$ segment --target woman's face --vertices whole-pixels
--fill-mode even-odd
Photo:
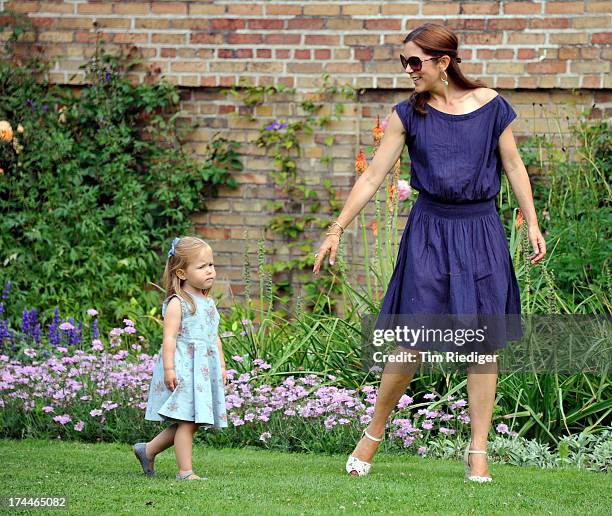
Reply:
[[[406,71],[412,79],[415,85],[415,91],[422,92],[432,89],[435,84],[439,81],[441,70],[439,60],[435,59],[424,61],[434,56],[425,54],[421,48],[411,41],[404,45],[404,55],[407,59],[411,56],[418,56],[423,62],[420,71],[413,70],[408,64]]]

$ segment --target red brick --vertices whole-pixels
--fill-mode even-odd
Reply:
[[[315,54],[315,59],[320,60],[327,60],[331,59],[331,50],[329,49],[316,49],[314,50]]]
[[[319,35],[305,35],[305,45],[318,45],[335,46],[339,46],[340,40],[339,36],[325,35],[317,34]]]
[[[460,13],[463,14],[499,14],[500,8],[500,2],[479,2],[477,3],[462,3]]]
[[[506,15],[511,14],[537,14],[541,13],[541,3],[515,2],[509,2],[504,4],[504,12]]]
[[[368,61],[372,59],[373,57],[373,49],[370,47],[367,47],[363,48],[355,48],[354,52],[355,58],[355,59],[360,60],[364,60]]]
[[[450,18],[445,24],[449,29],[454,30],[479,30],[484,31],[486,18]]]
[[[244,3],[246,4],[227,5],[227,10],[228,14],[243,14],[252,16],[257,14],[258,16],[263,14],[263,6],[251,3]]]
[[[271,58],[271,50],[269,49],[257,49],[256,52],[257,58]]]
[[[530,49],[522,48],[518,50],[518,59],[533,59],[536,57],[536,53],[534,49]]]
[[[140,33],[117,33],[113,35],[112,41],[116,43],[137,43],[142,44],[148,42],[148,34]]]
[[[160,56],[164,58],[175,58],[177,53],[175,48],[161,48],[160,51]]]
[[[276,49],[275,54],[275,58],[278,59],[288,59],[290,56],[290,51],[287,49]]]
[[[280,45],[294,45],[300,43],[301,35],[297,34],[296,35],[288,34],[266,34],[265,37],[265,42],[269,44]]]
[[[231,44],[259,44],[263,42],[263,38],[262,34],[245,34],[229,33],[227,37],[227,42]]]
[[[464,35],[463,43],[468,45],[475,44],[488,44],[486,45],[501,44],[502,42],[502,33],[469,33]]]
[[[235,52],[235,57],[238,58],[252,58],[253,56],[253,50],[251,49],[241,48],[243,49],[236,49]]]
[[[63,3],[51,2],[41,2],[39,7],[38,12],[51,12],[58,13],[73,14],[73,5],[62,2]]]
[[[210,19],[210,26],[212,30],[228,30],[245,29],[245,19],[233,19],[227,18],[225,19]]]
[[[506,29],[513,30],[523,30],[527,27],[528,19],[524,18],[511,18],[505,17],[503,18],[492,18],[487,21],[487,29],[492,30],[502,30]]]
[[[219,44],[223,43],[224,39],[222,34],[211,34],[207,32],[197,32],[190,35],[190,43],[195,44]]]
[[[320,18],[295,18],[287,21],[287,27],[289,30],[300,29],[305,29],[316,30],[324,28],[324,20]]]
[[[592,43],[595,44],[611,44],[612,42],[612,33],[608,32],[604,33],[600,33],[593,33],[592,38]]]
[[[308,49],[296,49],[294,52],[294,58],[297,59],[311,59],[311,51]],[[316,58],[319,59],[319,57]]]
[[[568,28],[570,25],[570,18],[564,17],[546,17],[544,18],[533,18],[529,20],[529,28],[542,28],[546,29],[559,28]]]
[[[283,29],[284,25],[284,20],[274,19],[252,19],[248,20],[248,28],[257,30],[261,29],[266,30],[272,30]]]
[[[80,14],[112,14],[113,5],[109,3],[82,3],[77,5],[77,12]]]
[[[274,4],[266,5],[266,15],[302,15],[302,9],[301,5]]]
[[[544,60],[544,61],[533,63],[526,63],[526,70],[528,73],[541,74],[549,74],[564,73],[566,70],[566,61],[553,60],[549,61]]]
[[[169,2],[152,2],[151,9],[153,14],[164,14],[187,15],[187,3],[179,2],[167,3]]]
[[[115,14],[140,15],[144,15],[149,14],[149,6],[148,2],[138,3],[133,2],[125,3],[113,2],[113,9]]]
[[[365,28],[368,30],[401,30],[401,20],[397,19],[369,19],[365,21]]]

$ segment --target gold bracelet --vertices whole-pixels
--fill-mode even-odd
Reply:
[[[333,221],[328,228],[328,233],[327,231],[326,235],[332,235],[337,236],[340,238],[343,233],[345,228],[339,223],[337,221]],[[332,231],[333,226],[334,226],[337,225],[340,229],[340,233]]]

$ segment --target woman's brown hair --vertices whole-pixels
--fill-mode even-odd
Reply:
[[[426,23],[419,26],[410,32],[403,41],[404,44],[411,41],[422,49],[425,54],[431,57],[440,57],[447,54],[451,59],[446,71],[448,75],[455,83],[459,87],[467,89],[473,89],[481,87],[487,87],[487,84],[480,80],[470,80],[463,74],[456,60],[458,57],[458,39],[456,34],[442,25],[433,23]],[[414,91],[409,99],[415,110],[424,115],[428,114],[424,105],[430,97],[429,91],[421,92]]]
[[[183,279],[182,281],[175,272],[179,269],[186,269],[189,263],[191,263],[202,249],[212,249],[208,243],[197,237],[186,236],[180,238],[175,247],[173,256],[168,257],[163,274],[162,283],[165,290],[165,300],[175,294],[185,299],[189,304],[193,315],[196,310],[195,303],[191,295],[182,288]],[[204,296],[208,296],[210,292],[211,288],[200,290]]]

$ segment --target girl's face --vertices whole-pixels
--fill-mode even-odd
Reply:
[[[187,267],[185,271],[180,270],[176,272],[182,280],[183,279],[191,286],[195,289],[207,289],[211,288],[216,277],[216,272],[214,266],[212,250],[209,248],[204,248],[199,253]]]

